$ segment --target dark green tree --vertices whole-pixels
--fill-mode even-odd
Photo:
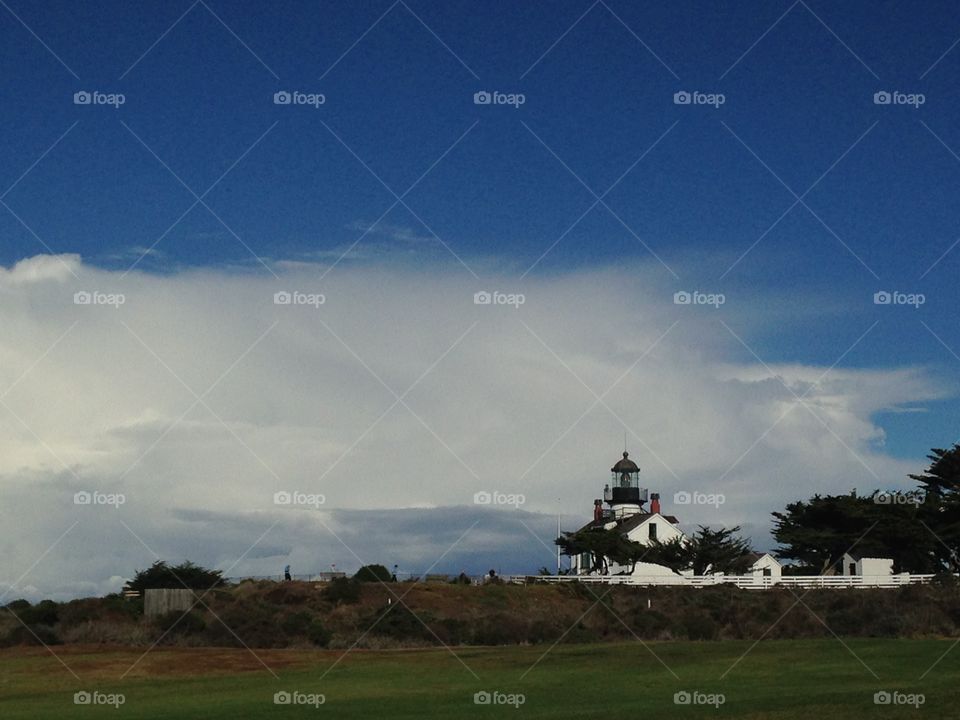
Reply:
[[[927,457],[930,461],[929,467],[921,474],[909,476],[919,483],[921,492],[925,493],[924,501],[919,504],[917,517],[925,524],[926,529],[935,540],[932,550],[938,570],[960,571],[960,496],[960,444],[955,444],[950,450],[934,448]]]
[[[740,574],[746,571],[752,562],[749,556],[751,549],[749,541],[737,536],[741,529],[740,527],[714,529],[701,525],[694,535],[686,539],[676,538],[666,542],[653,541],[649,547],[643,560],[668,567],[675,571],[692,570],[695,575],[717,572]]]
[[[188,561],[170,567],[165,561],[156,561],[152,566],[144,570],[138,570],[133,578],[127,585],[132,589],[142,592],[147,589],[168,588],[187,588],[197,590],[207,590],[224,584],[225,580],[220,570],[208,570]]]
[[[937,568],[935,536],[919,522],[925,510],[921,494],[909,493],[893,495],[876,491],[863,497],[854,491],[846,495],[816,495],[806,501],[799,501],[787,505],[784,512],[774,512],[773,536],[781,546],[774,552],[778,558],[795,560],[803,573],[834,574],[845,552],[868,556],[893,558],[895,572],[933,573]]]
[[[646,548],[638,543],[631,541],[623,534],[615,528],[609,530],[589,528],[575,532],[566,532],[554,541],[565,555],[574,556],[589,553],[591,557],[591,571],[604,575],[609,574],[609,566],[610,562],[629,567],[629,572],[632,572],[636,564],[646,552]]]

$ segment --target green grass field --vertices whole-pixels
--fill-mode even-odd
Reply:
[[[953,643],[947,640],[849,640],[846,647],[834,639],[761,642],[749,652],[751,641],[649,643],[649,650],[637,642],[604,644],[455,649],[459,659],[443,649],[349,653],[329,671],[343,651],[257,650],[257,654],[279,677],[279,681],[247,650],[156,648],[122,679],[144,650],[57,647],[57,654],[81,679],[75,679],[59,660],[43,649],[11,648],[0,652],[0,719],[120,717],[129,718],[257,718],[270,717],[403,718],[518,717],[543,718],[693,718],[700,717],[840,720],[850,718],[960,718],[957,695],[960,673],[960,649],[948,655],[922,681],[920,677]],[[874,693],[885,690],[924,694],[923,706],[875,706]],[[74,693],[81,690],[124,694],[122,707],[74,704]],[[274,705],[277,691],[324,694],[324,705]],[[474,704],[474,692],[523,693],[522,706]],[[676,705],[675,692],[723,693],[723,705]]]

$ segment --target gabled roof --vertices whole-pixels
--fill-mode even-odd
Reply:
[[[892,560],[892,558],[872,555],[863,555],[857,551],[847,551],[844,555],[849,557],[856,561],[859,561],[864,559],[881,560]]]
[[[648,520],[656,516],[660,516],[672,525],[678,525],[679,521],[675,516],[669,515],[663,515],[659,513],[640,513],[629,516],[625,519],[617,521],[616,529],[625,534],[633,530]],[[588,530],[598,530],[614,520],[606,518],[599,521],[592,521],[577,530],[577,532]]]
[[[630,516],[618,524],[618,529],[626,533],[638,527],[650,519],[658,515],[671,524],[676,525],[679,523],[676,517],[663,515],[659,513],[641,513]]]

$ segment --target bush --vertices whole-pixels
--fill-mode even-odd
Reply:
[[[432,632],[424,625],[432,619],[430,615],[426,613],[415,614],[402,603],[393,603],[387,607],[385,615],[383,608],[378,609],[369,621],[370,626],[376,621],[372,631],[378,635],[389,637],[400,640],[436,640]],[[378,620],[382,614],[382,619]]]
[[[358,581],[354,579],[340,578],[335,578],[328,583],[321,593],[322,598],[327,601],[337,605],[344,604],[354,604],[360,601],[360,585]]]
[[[10,631],[4,639],[0,642],[0,646],[6,647],[24,645],[58,645],[63,643],[52,627],[45,625],[33,625],[27,626],[19,625]]]
[[[306,634],[311,624],[311,616],[305,612],[296,612],[285,617],[280,621],[280,626],[284,633],[289,636],[302,636]]]
[[[192,611],[188,611],[185,615],[182,611],[173,610],[158,617],[155,622],[158,628],[168,636],[182,636],[195,635],[203,632],[206,628],[206,622],[197,614]]]
[[[691,611],[686,613],[682,616],[679,624],[681,632],[690,640],[711,640],[716,639],[719,629],[717,624],[710,615],[703,612]]]
[[[244,644],[252,648],[267,648],[286,647],[287,639],[280,627],[272,608],[262,603],[250,600],[242,600],[228,606],[218,613],[220,620],[210,626],[204,637],[208,644],[238,647]]]
[[[634,617],[633,627],[639,637],[649,639],[657,639],[670,628],[670,621],[668,617],[659,611],[651,609],[642,609],[637,611]]]
[[[332,634],[319,620],[313,620],[309,625],[306,631],[307,639],[312,643],[320,647],[326,647],[331,640]]]
[[[389,582],[393,580],[393,576],[384,565],[377,564],[372,564],[361,567],[354,576],[354,579],[360,582]]]
[[[11,610],[19,617],[22,622],[28,625],[44,625],[51,626],[57,623],[59,616],[59,604],[51,600],[44,600],[34,606],[24,600],[17,600],[6,607]]]

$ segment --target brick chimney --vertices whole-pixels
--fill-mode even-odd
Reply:
[[[650,498],[651,498],[650,509],[651,514],[661,512],[660,499],[659,493],[651,493]]]
[[[594,522],[600,522],[603,518],[603,514],[602,501],[599,499],[595,499],[594,504]]]

